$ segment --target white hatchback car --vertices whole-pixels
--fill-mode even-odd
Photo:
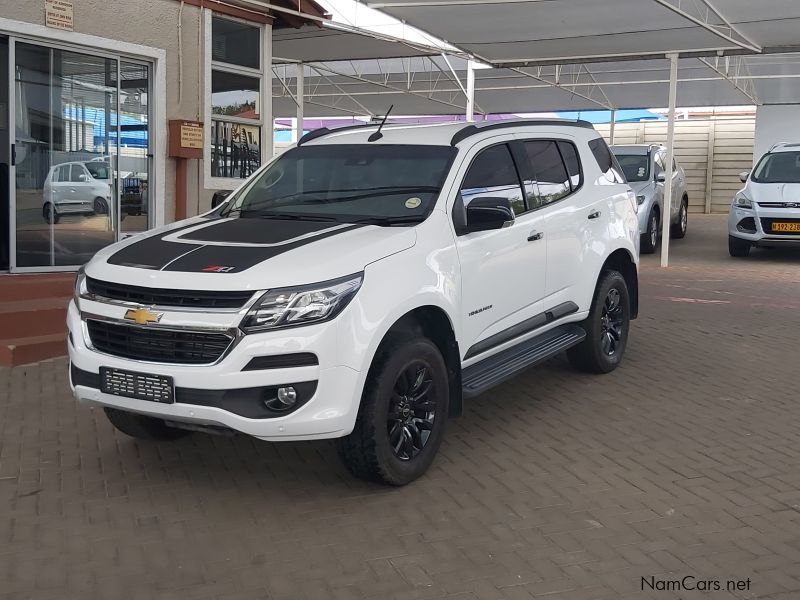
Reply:
[[[111,204],[112,190],[110,183],[110,170],[107,162],[95,159],[87,161],[76,161],[63,163],[51,167],[44,185],[43,218],[49,223],[57,223],[61,216],[72,214],[107,214]]]
[[[312,132],[257,172],[212,212],[127,239],[101,250],[78,275],[68,317],[71,384],[77,399],[102,405],[113,426],[134,437],[172,439],[190,430],[233,430],[271,441],[339,438],[339,451],[354,475],[404,485],[427,470],[441,442],[447,417],[461,413],[462,399],[481,393],[564,350],[577,368],[596,373],[610,372],[621,363],[631,320],[638,314],[638,227],[636,199],[605,142],[589,123],[551,120],[471,124],[364,126]]]
[[[729,212],[729,254],[735,257],[746,257],[753,246],[766,247],[793,245],[800,246],[800,143],[782,143],[774,146],[760,159],[752,172],[742,172],[739,178],[746,184],[735,196]]]

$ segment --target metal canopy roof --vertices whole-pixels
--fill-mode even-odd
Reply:
[[[441,50],[378,33],[337,23],[324,22],[317,24],[305,25],[296,29],[276,29],[273,33],[273,63],[333,61],[406,57],[427,56],[440,54]]]
[[[666,106],[669,76],[669,61],[662,59],[519,68],[480,69],[475,71],[475,97],[479,113],[515,113],[612,108],[636,108]],[[305,66],[306,116],[384,114],[390,104],[394,104],[393,115],[464,114],[465,96],[461,88],[466,78],[466,61],[450,57],[455,76],[442,57],[320,63]],[[753,104],[797,103],[800,96],[800,54],[783,54],[681,59],[679,63],[678,106],[715,106]],[[294,66],[275,68],[274,107],[276,116],[293,116],[295,108],[284,87],[294,90]]]
[[[725,54],[786,52],[800,49],[800,2],[793,0],[709,0],[594,0],[390,0],[373,2],[369,5],[434,35],[486,62],[498,66],[517,66],[653,58],[676,52],[691,56],[709,56]]]

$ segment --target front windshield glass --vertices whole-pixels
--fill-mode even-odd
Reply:
[[[299,147],[288,150],[261,173],[222,214],[226,216],[252,218],[320,219],[343,222],[409,223],[422,221],[431,211],[442,186],[454,149],[450,147],[416,145],[341,145],[326,144]]]
[[[637,155],[629,154],[618,154],[614,153],[626,177],[628,182],[635,182],[648,181],[650,177],[650,154]]]
[[[755,169],[751,180],[757,183],[800,183],[800,151],[788,151],[769,154],[765,154]]]
[[[103,162],[97,161],[95,162],[90,162],[84,163],[89,172],[94,179],[109,179],[109,172],[108,165]]]

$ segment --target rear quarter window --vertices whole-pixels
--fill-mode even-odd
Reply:
[[[622,170],[613,154],[603,138],[597,138],[590,141],[588,145],[600,169],[605,175],[608,180],[615,183],[628,183]]]

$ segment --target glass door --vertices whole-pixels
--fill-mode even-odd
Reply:
[[[150,65],[122,60],[120,64],[120,121],[119,134],[120,210],[120,232],[122,236],[134,234],[148,229],[150,225],[151,205],[151,168],[152,154],[150,148],[149,121],[149,103]]]
[[[85,263],[96,251],[117,240],[119,183],[123,179],[119,157],[119,60],[53,48],[12,40],[14,113],[11,117],[15,176],[12,184],[11,269],[17,271],[36,271],[69,269]]]

